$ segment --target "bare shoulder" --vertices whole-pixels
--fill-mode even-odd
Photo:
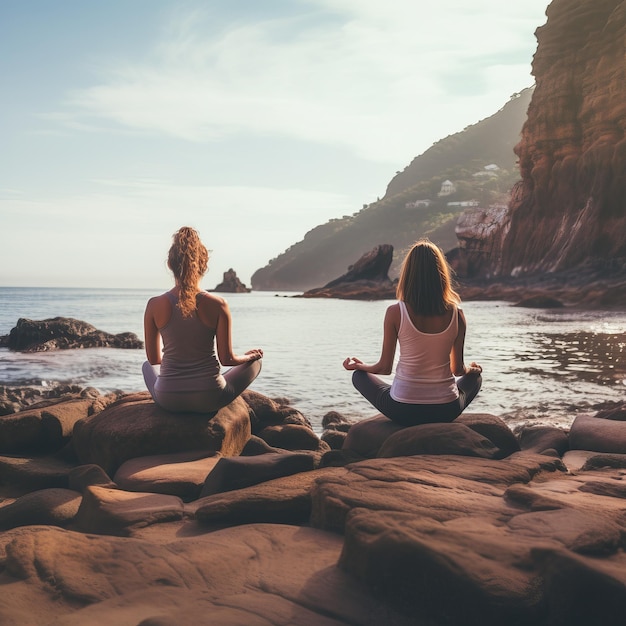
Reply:
[[[228,307],[227,301],[222,297],[206,291],[199,292],[197,301],[199,308],[209,312],[217,312],[226,311]]]
[[[200,301],[205,304],[212,304],[222,306],[226,301],[224,298],[211,292],[207,291],[199,291],[198,296]]]
[[[401,317],[400,308],[400,304],[396,302],[388,307],[386,311],[386,318],[394,322],[399,322]]]
[[[146,320],[151,319],[153,324],[159,329],[166,325],[170,319],[172,308],[171,304],[166,294],[162,294],[151,298],[150,298],[146,306],[145,315]]]
[[[170,304],[166,294],[161,294],[156,296],[151,297],[148,301],[146,307],[147,310],[157,310],[163,308],[165,303]]]

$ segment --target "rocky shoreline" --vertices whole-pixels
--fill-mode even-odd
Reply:
[[[531,273],[517,276],[482,278],[474,278],[464,275],[464,268],[458,249],[455,253],[449,253],[448,257],[452,267],[457,273],[458,290],[463,300],[470,301],[501,300],[521,306],[540,308],[568,307],[594,309],[607,309],[624,308],[626,304],[626,262],[617,258],[610,262],[597,260],[588,262],[578,267],[563,271]],[[332,298],[362,300],[374,300],[395,299],[396,282],[390,279],[388,273],[393,257],[393,246],[386,244],[381,244],[365,254],[342,275],[324,286],[306,291],[299,298]]]
[[[590,264],[571,270],[558,272],[533,274],[516,277],[485,279],[460,278],[460,294],[464,300],[501,300],[541,308],[551,308],[561,306],[592,309],[623,309],[626,305],[626,266],[616,262],[613,266],[604,263]]]
[[[394,625],[614,623],[626,604],[626,490],[621,485],[626,468],[626,404],[576,418],[569,432],[551,427],[528,427],[514,434],[497,415],[465,414],[452,423],[401,428],[380,415],[356,423],[333,411],[325,416],[323,436],[315,435],[307,418],[286,403],[249,391],[214,416],[169,414],[157,408],[147,393],[101,395],[93,390],[71,390],[58,398],[21,406],[18,412],[0,417],[0,579],[10,591],[0,604],[0,623],[69,625],[78,624],[387,624]]]

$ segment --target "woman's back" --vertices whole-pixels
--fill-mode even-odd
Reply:
[[[456,308],[452,307],[443,315],[416,315],[412,310],[410,306],[405,303],[406,311],[413,326],[419,331],[425,334],[434,334],[444,332],[448,327],[452,319],[452,315],[456,312]]]
[[[410,308],[400,300],[399,305],[401,316],[398,332],[398,341],[400,348],[400,355],[396,370],[396,374],[391,389],[391,397],[399,402],[418,403],[439,403],[451,401],[458,397],[458,392],[450,365],[450,353],[458,332],[458,316],[456,307],[452,307],[450,311],[441,316],[419,316],[411,315]]]
[[[210,387],[219,387],[223,385],[218,380],[220,366],[215,353],[215,330],[205,325],[199,318],[196,311],[187,317],[183,316],[177,304],[178,300],[172,292],[166,292],[171,305],[171,314],[169,320],[163,327],[159,329],[163,340],[163,358],[160,372],[159,387],[160,391],[165,391],[171,386],[179,390],[195,390]]]

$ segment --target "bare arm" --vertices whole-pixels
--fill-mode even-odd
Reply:
[[[161,363],[161,338],[154,316],[155,299],[150,299],[147,304],[144,315],[144,342],[147,359],[151,365],[156,365]]]
[[[360,370],[375,374],[379,374],[386,375],[391,374],[395,355],[400,321],[400,313],[399,306],[397,304],[389,306],[384,317],[383,340],[381,355],[378,362],[368,366],[358,359],[353,357],[348,357],[343,363],[344,368],[348,370]]]
[[[228,304],[225,299],[220,299],[218,304],[220,308],[218,317],[216,330],[217,350],[219,360],[222,365],[233,366],[260,359],[263,355],[262,349],[254,349],[246,352],[244,356],[239,356],[234,353],[232,346],[232,338],[231,334],[232,324],[232,320]]]
[[[452,348],[450,356],[450,362],[452,373],[456,376],[462,376],[471,373],[478,373],[482,372],[482,367],[473,361],[468,368],[464,363],[464,344],[466,332],[466,321],[462,310],[458,308],[458,333]]]

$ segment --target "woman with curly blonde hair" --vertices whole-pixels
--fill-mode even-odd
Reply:
[[[431,422],[448,422],[458,417],[480,390],[482,368],[473,361],[468,367],[464,363],[465,317],[460,307],[460,298],[452,286],[451,271],[442,251],[428,239],[422,239],[414,244],[404,260],[396,292],[398,302],[388,307],[385,315],[382,352],[379,361],[369,366],[353,356],[344,360],[344,368],[353,371],[353,385],[380,412],[397,423],[408,426]],[[393,382],[390,386],[374,374],[391,375],[397,343],[400,347],[400,355]]]
[[[201,289],[200,282],[208,267],[208,252],[196,231],[189,227],[182,227],[174,234],[168,257],[168,266],[174,275],[175,285],[171,290],[148,301],[144,316],[145,349],[148,360],[143,365],[144,380],[155,402],[164,409],[177,412],[213,413],[228,404],[245,390],[260,373],[263,353],[261,349],[252,349],[240,357],[233,352],[231,336],[231,314],[226,300]],[[222,375],[220,365],[233,366]]]

